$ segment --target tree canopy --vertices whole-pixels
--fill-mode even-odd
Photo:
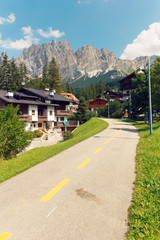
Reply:
[[[27,81],[27,77],[26,66],[22,64],[21,63],[19,67],[17,67],[14,60],[9,60],[7,55],[5,52],[5,56],[4,54],[0,67],[0,89],[8,91],[18,91],[21,87],[23,82],[26,81]]]

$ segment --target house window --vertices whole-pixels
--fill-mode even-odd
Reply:
[[[32,110],[32,115],[35,115],[35,110]]]
[[[18,115],[23,115],[23,114],[22,110],[19,110],[18,113]]]
[[[42,123],[38,123],[38,127],[42,127]]]
[[[50,104],[51,104],[51,101],[49,100],[45,100],[45,103]]]
[[[50,116],[52,116],[52,111],[50,111]]]
[[[60,117],[60,121],[64,121],[64,117]]]

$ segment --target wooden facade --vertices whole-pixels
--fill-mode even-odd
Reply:
[[[97,99],[95,99],[90,102],[89,103],[88,107],[90,111],[95,111],[99,108],[101,107],[105,107],[107,105],[108,101],[107,99],[95,98]]]

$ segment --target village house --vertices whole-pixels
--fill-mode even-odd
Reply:
[[[69,130],[70,131],[74,130],[77,126],[77,121],[67,121],[67,116],[73,114],[72,111],[68,111],[68,106],[70,103],[72,101],[58,94],[54,91],[49,91],[49,89],[41,90],[34,89],[30,88],[26,88],[22,87],[19,92],[9,92],[0,90],[0,107],[1,109],[5,106],[9,104],[13,104],[13,106],[19,105],[19,110],[18,114],[20,115],[20,119],[26,123],[25,131],[31,130],[42,129],[47,130],[48,128],[52,129],[57,128],[61,128],[62,132]]]
[[[132,91],[135,91],[135,87],[133,83],[132,79],[135,78],[136,74],[135,76],[135,72],[132,72],[132,73],[123,78],[124,79],[119,80],[120,85],[120,89],[123,93],[123,102],[126,102],[130,97]]]
[[[116,100],[122,102],[122,97],[124,96],[120,93],[118,93],[114,91],[106,91],[102,94],[105,96],[108,96],[109,99],[104,98],[100,98],[100,96],[97,96],[97,98],[89,102],[88,109],[89,107],[89,111],[97,111],[97,109],[101,107],[105,107],[108,103],[109,101],[113,101]]]
[[[61,95],[62,96],[72,101],[70,103],[68,106],[69,110],[73,112],[76,112],[78,108],[79,103],[79,99],[78,99],[71,93],[62,92]]]
[[[101,107],[105,107],[107,105],[108,101],[107,99],[97,98],[89,102],[88,109],[89,107],[89,111],[97,111],[97,109]]]

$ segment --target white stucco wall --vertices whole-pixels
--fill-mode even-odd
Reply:
[[[32,116],[32,121],[38,121],[38,106],[36,105],[29,105],[28,109],[30,109],[28,111],[30,116]],[[32,110],[35,110],[35,115],[32,115]]]
[[[47,109],[47,115],[48,121],[54,121],[55,119],[55,110],[53,106],[48,106]],[[50,111],[52,111],[52,115],[50,115]]]

